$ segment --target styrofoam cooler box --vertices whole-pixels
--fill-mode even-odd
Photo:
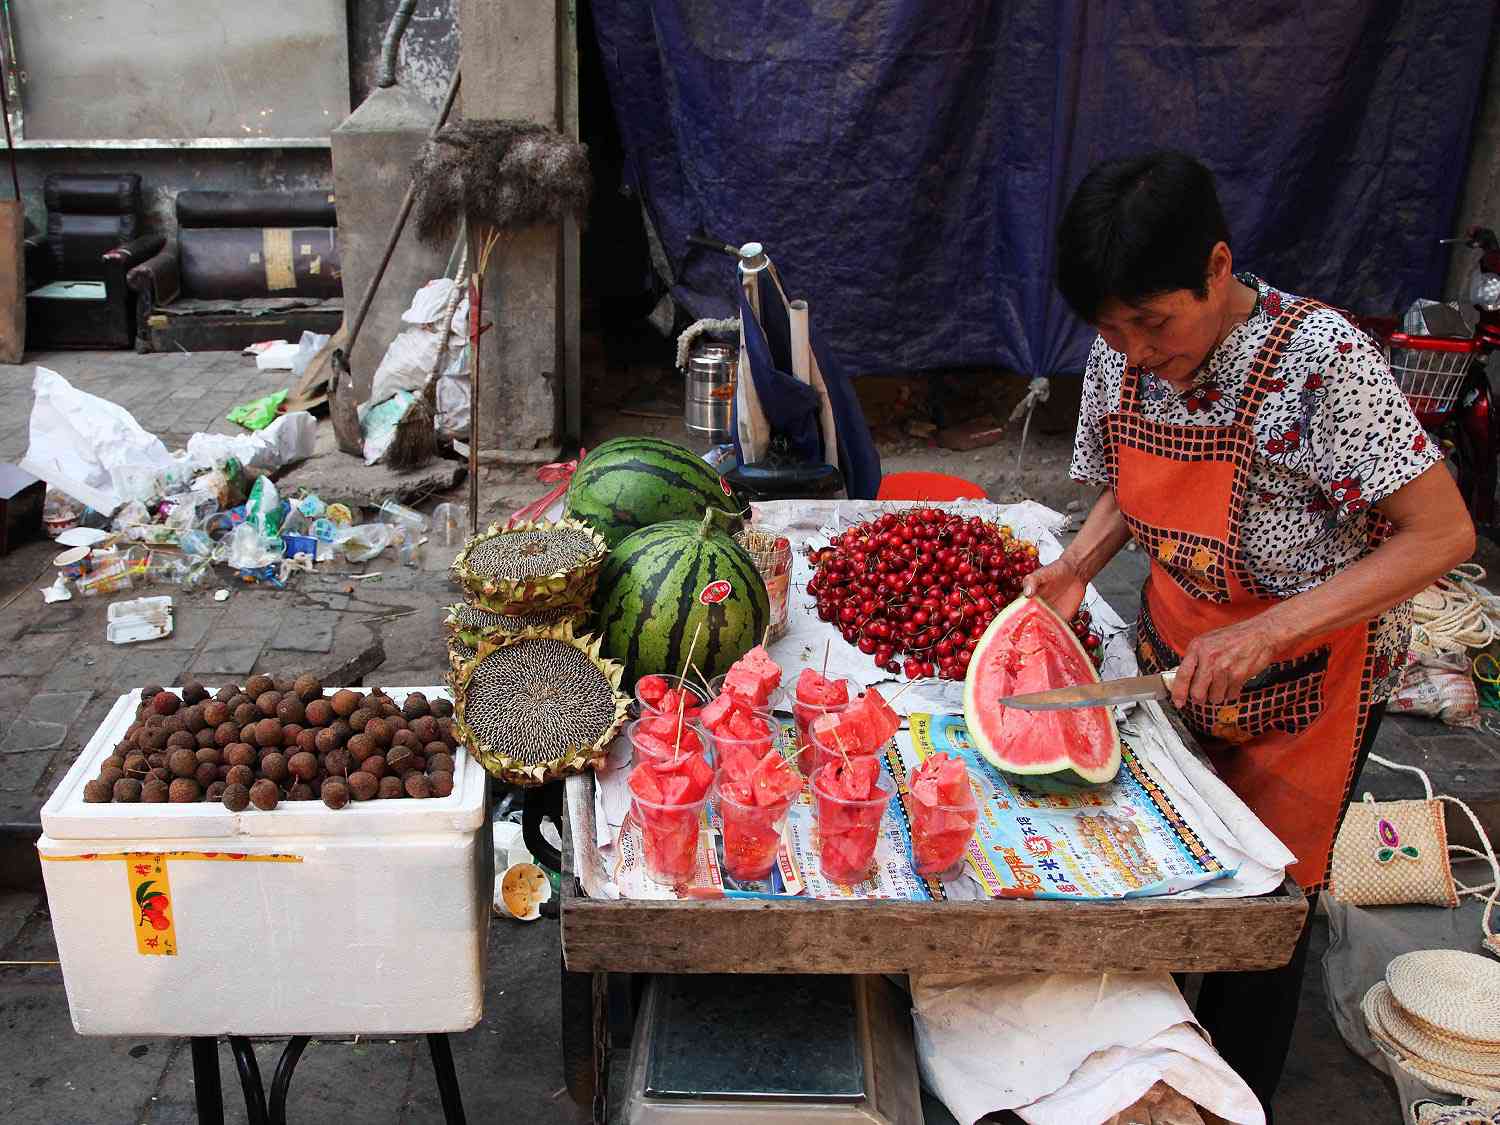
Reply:
[[[173,1036],[452,1032],[469,1029],[480,1020],[493,863],[485,807],[485,772],[462,748],[455,753],[454,791],[447,798],[377,800],[330,810],[321,801],[283,802],[271,811],[228,812],[221,804],[86,804],[82,790],[134,720],[136,694],[122,696],[44,806],[38,847],[73,1025],[80,1034]],[[169,895],[170,930],[161,932],[137,910],[135,885],[148,877]],[[387,688],[398,702],[407,690],[448,698],[443,688]]]

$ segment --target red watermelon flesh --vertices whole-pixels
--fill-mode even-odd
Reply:
[[[662,697],[670,687],[669,682],[665,676],[657,675],[649,675],[641,678],[636,685],[636,693],[639,700],[648,706],[659,709],[659,705]]]
[[[804,668],[800,674],[796,686],[796,702],[815,708],[840,707],[845,705],[849,702],[847,683],[844,679],[825,677],[812,668]]]
[[[687,720],[692,721],[696,720],[703,706],[702,701],[697,694],[689,689],[669,687],[661,696],[655,709],[658,713],[675,717],[681,711]]]
[[[977,749],[998,769],[1012,774],[1072,776],[1085,783],[1102,784],[1114,779],[1120,766],[1120,743],[1112,714],[1107,707],[1049,711],[1027,711],[1001,706],[997,701],[1004,697],[1099,681],[1093,663],[1068,624],[1039,598],[1018,598],[992,621],[976,647],[965,682],[965,723]]]
[[[780,754],[772,750],[763,756],[752,774],[751,779],[756,805],[769,806],[791,801],[802,788],[802,778]]]
[[[726,675],[723,689],[725,693],[737,695],[751,703],[753,707],[764,707],[780,683],[783,672],[761,645],[757,645],[733,664]]]
[[[739,782],[747,782],[761,759],[749,743],[727,742],[718,747],[717,761],[723,777]]]
[[[714,733],[725,722],[732,711],[743,704],[734,695],[722,693],[712,700],[703,710],[700,715],[700,720],[707,729]]]
[[[670,748],[680,747],[680,752],[701,752],[703,748],[701,739],[685,717],[680,725],[676,715],[661,714],[647,717],[637,721],[634,738],[638,741],[644,736],[654,739]]]

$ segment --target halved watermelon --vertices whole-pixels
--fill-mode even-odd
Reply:
[[[1120,742],[1111,711],[1105,708],[1046,711],[1027,711],[999,706],[1000,698],[1099,680],[1089,655],[1066,622],[1041,599],[1021,597],[1012,602],[989,625],[975,649],[965,681],[964,710],[966,724],[978,750],[1002,772],[1027,775],[1073,775],[1086,784],[1101,784],[1114,780],[1120,765]]]

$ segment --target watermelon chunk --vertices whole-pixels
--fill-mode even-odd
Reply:
[[[740,777],[726,776],[727,769],[721,775],[719,783],[719,792],[721,796],[736,804],[749,806],[754,805],[754,792],[748,777]],[[721,808],[721,816],[731,816],[734,814],[725,814]]]
[[[716,732],[721,725],[726,721],[730,713],[738,706],[740,701],[731,694],[721,693],[712,700],[702,711],[699,717],[700,722],[711,732]]]
[[[757,708],[765,706],[780,683],[782,674],[780,667],[770,657],[762,645],[757,645],[732,665],[725,678],[723,692],[738,696]]]
[[[722,774],[729,779],[747,782],[755,770],[760,760],[751,744],[738,742],[727,742],[719,747],[718,762]]]
[[[662,696],[668,691],[670,684],[665,676],[657,675],[648,675],[643,677],[637,682],[636,689],[637,696],[642,703],[658,709]]]
[[[1019,597],[994,618],[976,646],[965,681],[964,712],[966,725],[978,751],[1002,772],[1026,775],[1055,775],[1093,785],[1113,781],[1120,767],[1120,742],[1111,711],[1104,707],[1049,711],[1024,711],[999,705],[999,698],[1084,683],[1098,682],[1099,677],[1088,654],[1068,625],[1041,599]]]
[[[663,792],[660,778],[656,770],[638,763],[629,776],[628,784],[633,794],[642,800],[655,804],[663,804]]]
[[[676,715],[659,714],[638,720],[634,728],[633,741],[638,745],[643,738],[655,740],[674,752],[702,752],[703,744],[695,728],[685,720],[679,725]]]
[[[855,700],[842,714],[858,720],[869,752],[877,752],[900,728],[901,718],[885,701],[878,689],[871,687]]]
[[[751,779],[756,805],[769,806],[790,801],[801,790],[802,780],[787,760],[773,749],[764,755],[754,769]]]
[[[813,668],[804,668],[798,677],[795,693],[796,702],[817,708],[840,707],[846,705],[849,701],[847,681],[839,677],[825,677]]]
[[[872,755],[849,758],[847,763],[840,761],[828,767],[824,785],[826,790],[832,795],[848,801],[866,801],[875,798],[880,771],[879,759]]]
[[[676,717],[680,710],[688,720],[695,720],[702,708],[702,701],[698,695],[690,689],[670,687],[661,696],[655,709],[661,714]]]
[[[967,768],[964,761],[943,751],[927,757],[912,775],[910,789],[925,805],[963,805],[973,799]]]

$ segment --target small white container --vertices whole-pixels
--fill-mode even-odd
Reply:
[[[331,810],[318,801],[281,803],[275,810],[230,812],[220,804],[85,804],[81,793],[134,719],[134,693],[122,696],[42,809],[38,846],[73,1025],[80,1034],[150,1036],[432,1033],[467,1030],[480,1020],[492,879],[483,769],[461,749],[455,753],[454,790],[448,798],[377,800]],[[136,926],[144,924],[130,889],[131,866],[165,855],[176,955],[148,955],[138,952]],[[447,698],[443,688],[387,688],[397,700],[410,690]]]
[[[154,596],[113,603],[108,607],[106,637],[113,644],[125,644],[163,638],[173,631],[172,596]]]

